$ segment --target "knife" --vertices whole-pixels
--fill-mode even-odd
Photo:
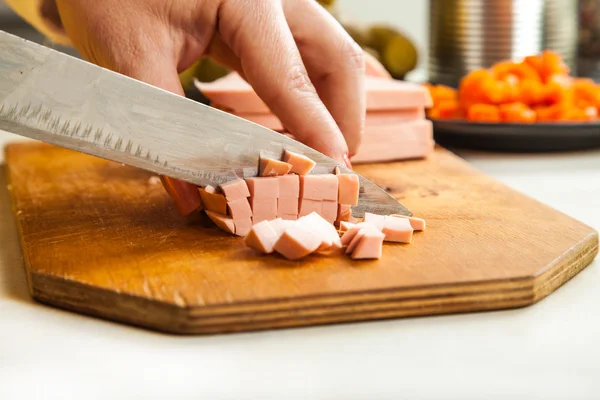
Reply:
[[[210,185],[216,186],[236,178],[257,176],[259,156],[281,157],[284,149],[305,154],[317,163],[312,173],[332,173],[337,165],[342,172],[358,175],[361,188],[358,205],[353,207],[352,212],[355,217],[363,217],[364,213],[413,215],[408,209],[375,184],[327,156],[299,142],[259,125],[216,109],[10,34],[0,31],[0,129],[48,143],[185,181],[201,186]]]

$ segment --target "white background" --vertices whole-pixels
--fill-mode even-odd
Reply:
[[[600,345],[600,274],[597,261],[549,297],[534,306],[516,310],[450,316],[419,318],[205,337],[180,337],[164,335],[99,320],[43,306],[32,302],[27,290],[15,228],[1,169],[0,188],[0,399],[351,399],[600,399]],[[517,189],[595,227],[600,229],[600,152],[535,156],[519,155],[493,155],[461,152],[475,166]],[[426,1],[339,0],[343,14],[365,22],[387,21],[405,29],[415,40],[420,49],[425,50]],[[16,137],[0,132],[0,145]]]

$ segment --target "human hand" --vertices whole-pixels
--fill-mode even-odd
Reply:
[[[86,60],[172,92],[183,95],[178,73],[185,70],[201,57],[206,55],[241,74],[294,136],[309,146],[349,165],[348,156],[352,156],[359,146],[364,127],[365,100],[363,52],[332,16],[313,0],[102,0],[55,0],[63,27],[74,45]],[[179,191],[186,185],[177,185]]]

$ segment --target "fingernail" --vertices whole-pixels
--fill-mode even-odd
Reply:
[[[344,154],[343,156],[343,160],[347,168],[352,169],[352,165],[347,154]]]

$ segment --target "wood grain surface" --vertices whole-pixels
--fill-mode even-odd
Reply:
[[[417,216],[427,219],[428,230],[416,234],[412,245],[385,244],[381,261],[353,261],[345,256],[312,256],[296,263],[274,256],[259,256],[244,246],[240,238],[226,235],[201,218],[189,222],[181,218],[160,184],[154,183],[150,173],[86,155],[40,143],[18,143],[5,148],[11,192],[32,296],[42,302],[82,313],[166,332],[186,334],[229,332],[365,320],[513,308],[529,305],[551,293],[591,262],[598,252],[598,234],[592,228],[502,185],[441,147],[427,160],[357,166],[355,170],[396,196]]]

